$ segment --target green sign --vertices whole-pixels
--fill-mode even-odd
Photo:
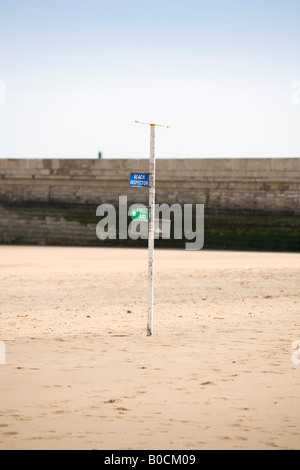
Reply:
[[[149,221],[149,209],[145,207],[133,207],[131,211],[131,216],[133,220],[142,221]]]

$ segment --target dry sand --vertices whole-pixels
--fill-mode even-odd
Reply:
[[[20,247],[1,246],[0,251],[0,339],[6,343],[8,364],[0,366],[0,449],[184,449],[300,449],[300,366],[292,362],[292,343],[300,338],[300,254],[288,254],[204,251],[194,252],[156,250],[154,337],[146,337],[147,291],[147,249]]]

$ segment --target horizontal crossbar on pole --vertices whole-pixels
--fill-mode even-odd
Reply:
[[[148,124],[146,125],[157,126],[163,127],[170,128],[171,126],[164,125],[155,123],[151,123],[138,121],[136,119],[135,123]]]

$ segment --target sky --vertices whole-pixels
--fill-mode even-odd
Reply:
[[[156,155],[160,158],[300,157],[300,0],[206,0],[50,0],[0,0],[0,158],[97,158],[100,151],[104,158],[149,158],[149,127],[136,124],[135,120],[171,125],[171,129],[157,128]]]

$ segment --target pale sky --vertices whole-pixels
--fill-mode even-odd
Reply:
[[[171,125],[170,129],[158,128],[156,149],[158,158],[227,157],[300,157],[300,0],[290,0],[209,0],[84,0],[0,0],[0,158],[96,158],[101,150],[104,158],[149,158],[149,128],[134,123],[135,119]]]

